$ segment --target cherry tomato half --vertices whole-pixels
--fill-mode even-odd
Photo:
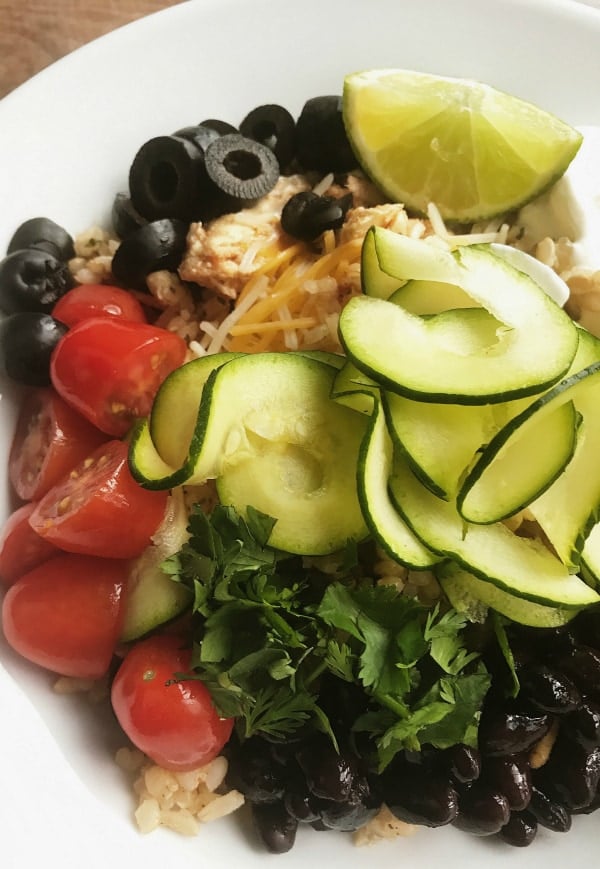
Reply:
[[[53,308],[52,316],[71,328],[83,320],[95,317],[114,317],[128,321],[143,323],[147,322],[142,306],[134,296],[126,290],[114,286],[99,284],[83,284],[70,290],[61,297]]]
[[[19,508],[9,517],[0,533],[0,581],[6,585],[11,585],[21,576],[58,553],[59,549],[36,533],[32,528],[29,522],[29,518],[35,506],[33,502]]]
[[[51,359],[51,380],[56,390],[68,403],[102,431],[117,437],[125,435],[136,418],[147,416],[157,390],[167,375],[183,363],[187,348],[182,338],[173,332],[147,324],[128,322],[114,318],[94,318],[81,322],[68,331],[56,346]]]
[[[108,670],[119,635],[122,623],[124,594],[129,567],[128,562],[61,553],[23,576],[9,588],[3,601],[2,616],[3,631],[7,641],[23,657],[45,668],[62,675],[93,679],[102,677]]]
[[[43,497],[31,514],[29,521],[34,531],[53,544],[66,551],[111,558],[132,558],[138,556],[150,544],[152,536],[164,518],[168,497],[168,491],[148,491],[139,486],[132,477],[128,465],[128,447],[124,442],[112,440],[103,445],[75,468]]]
[[[187,771],[204,765],[218,755],[230,737],[234,719],[222,719],[214,708],[208,689],[197,679],[177,680],[174,675],[190,672],[191,650],[182,647],[181,640],[174,636],[154,636],[140,642],[131,649],[121,665],[113,682],[111,699],[114,711],[124,731],[136,746],[164,768],[177,771]]]
[[[9,458],[9,477],[18,496],[24,500],[37,500],[82,460],[104,442],[107,437],[71,407],[51,388],[34,389],[25,400],[21,408]]]

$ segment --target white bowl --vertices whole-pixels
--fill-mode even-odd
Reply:
[[[339,93],[345,73],[365,68],[395,66],[478,79],[535,102],[577,125],[600,124],[600,12],[567,0],[305,0],[199,0],[174,7],[119,30],[66,57],[0,102],[0,251],[20,221],[44,213],[74,232],[107,219],[114,193],[125,188],[129,164],[138,146],[146,139],[213,115],[238,122],[251,107],[263,102],[281,102],[297,113],[305,99],[319,93]],[[207,826],[197,839],[188,840],[162,830],[143,838],[131,820],[133,804],[127,784],[112,761],[112,749],[120,743],[110,722],[99,718],[93,707],[52,694],[52,677],[20,660],[0,644],[1,747],[0,852],[4,869],[40,865],[71,867],[129,866],[157,869],[168,863],[183,869],[215,866],[259,867],[267,858],[240,824],[232,819]],[[575,819],[573,832],[562,836],[542,830],[532,848],[523,851],[447,829],[419,832],[414,838],[356,850],[347,836],[301,831],[294,851],[272,861],[292,869],[310,865],[359,869],[377,861],[379,868],[442,864],[451,869],[469,862],[487,867],[543,865],[556,869],[568,861],[580,866],[594,859],[600,842],[600,826],[594,816]],[[17,389],[2,383],[0,429],[0,519],[11,509],[5,459],[13,428]]]

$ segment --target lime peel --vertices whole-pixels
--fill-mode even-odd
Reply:
[[[411,210],[425,215],[432,202],[445,220],[468,223],[489,219],[520,207],[542,193],[563,175],[581,145],[582,135],[562,120],[533,104],[473,80],[454,78],[398,69],[374,69],[347,75],[344,82],[343,115],[349,140],[363,169],[391,200],[404,203]]]

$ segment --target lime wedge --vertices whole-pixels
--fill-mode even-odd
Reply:
[[[577,130],[537,106],[478,82],[396,69],[377,69],[351,74],[344,79],[343,112],[346,129],[356,155],[365,171],[391,200],[401,202],[414,211],[425,213],[429,204],[434,202],[444,219],[465,223],[486,219],[522,206],[554,183],[565,171],[580,147],[582,136]]]

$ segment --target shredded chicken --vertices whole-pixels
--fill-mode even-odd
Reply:
[[[264,263],[259,252],[270,240],[274,240],[281,234],[280,219],[283,207],[290,197],[297,193],[311,188],[308,180],[299,174],[280,178],[273,190],[254,206],[233,214],[224,215],[205,225],[200,222],[191,224],[188,235],[186,252],[179,269],[179,275],[183,280],[194,282],[231,299],[235,299],[249,278]]]

